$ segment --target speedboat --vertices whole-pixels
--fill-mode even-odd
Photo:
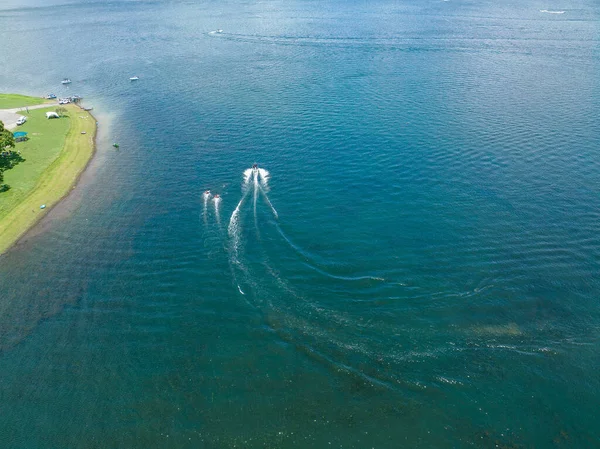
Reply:
[[[61,81],[61,82],[63,85],[70,84],[72,81],[70,79],[66,78]]]
[[[134,76],[129,78],[131,80],[129,81],[134,81],[139,80],[139,77],[138,76]]]
[[[51,93],[52,94],[48,94],[46,97],[46,99],[55,99],[57,98],[55,94]]]

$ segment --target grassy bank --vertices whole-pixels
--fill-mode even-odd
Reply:
[[[42,98],[37,97],[33,97],[15,94],[4,94],[0,93],[0,109],[9,109],[21,107],[37,105],[46,102],[46,100]]]
[[[67,105],[68,117],[47,120],[44,113],[55,108],[32,110],[27,114],[28,120],[25,125],[19,127],[18,131],[28,131],[29,141],[17,143],[15,150],[19,150],[26,161],[5,172],[5,182],[12,187],[8,192],[0,193],[0,254],[4,252],[47,213],[49,209],[70,191],[93,154],[96,125],[94,117],[89,113],[73,105]],[[46,205],[46,209],[40,209],[40,205]]]

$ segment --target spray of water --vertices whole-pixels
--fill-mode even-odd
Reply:
[[[254,173],[254,169],[253,168],[249,168],[244,171],[243,176],[243,184],[242,188],[244,189],[248,187],[249,186]]]
[[[265,190],[268,183],[269,171],[254,166],[243,171],[242,192],[242,197],[233,212],[230,218],[228,228],[228,234],[230,238],[230,260],[232,264],[232,274],[238,290],[242,295],[246,295],[239,283],[235,274],[234,266],[241,270],[247,276],[249,276],[248,270],[240,260],[239,256],[241,245],[241,210],[248,196],[252,191],[253,197],[253,206],[254,220],[257,236],[260,240],[260,233],[258,223],[257,205],[259,192],[262,193],[274,214],[278,218],[278,214],[270,202]]]
[[[215,213],[216,219],[219,226],[220,227],[221,227],[220,208],[221,200],[220,196],[216,196],[213,198]]]
[[[209,190],[208,190],[204,192],[202,196],[203,200],[203,214],[204,224],[207,225],[207,221],[208,203],[211,196],[211,194]]]

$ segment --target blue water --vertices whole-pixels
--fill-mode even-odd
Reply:
[[[77,1],[7,0],[0,7],[0,45],[9,55],[0,66],[0,92],[82,94],[99,120],[98,154],[72,195],[0,262],[0,448],[216,448],[397,447],[566,448],[600,447],[597,412],[600,407],[600,160],[598,156],[600,105],[599,9],[593,0],[540,1],[305,1],[291,2]],[[244,183],[243,173],[255,162],[270,173],[267,184]],[[207,188],[222,198],[218,208],[201,195]],[[74,80],[68,89],[59,84],[64,76]]]

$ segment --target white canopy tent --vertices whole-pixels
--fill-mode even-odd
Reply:
[[[56,112],[50,111],[52,112],[46,112],[46,115],[47,119],[56,118],[60,118],[60,117]]]

